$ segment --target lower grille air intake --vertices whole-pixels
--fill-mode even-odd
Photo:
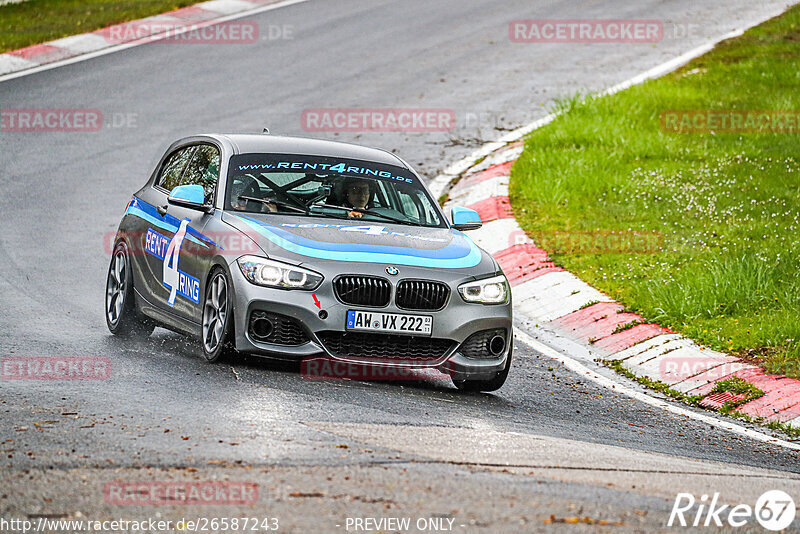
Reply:
[[[251,313],[248,325],[248,333],[253,340],[260,342],[291,346],[297,346],[308,342],[309,338],[297,320],[290,317],[274,313],[256,310]]]
[[[500,356],[506,350],[507,336],[506,329],[491,329],[477,332],[469,337],[461,346],[459,350],[464,356],[473,359],[494,359]]]
[[[340,332],[326,331],[317,334],[325,348],[335,356],[346,358],[373,359],[379,360],[388,359],[399,359],[417,361],[433,361],[438,360],[445,356],[455,344],[452,340],[444,339],[386,334],[379,334],[352,332]]]

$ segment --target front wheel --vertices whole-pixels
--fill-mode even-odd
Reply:
[[[509,351],[505,367],[492,378],[485,380],[452,380],[457,389],[467,392],[489,392],[499,390],[504,384],[510,371],[513,349],[513,345],[510,345]]]
[[[115,248],[108,271],[105,304],[105,315],[109,331],[115,335],[123,337],[135,337],[146,338],[153,332],[154,325],[140,316],[135,308],[133,282],[128,249],[124,242],[119,242]]]
[[[224,270],[219,267],[215,267],[210,275],[205,294],[202,323],[202,345],[204,358],[210,362],[214,362],[225,356],[230,355],[233,351],[230,341],[230,331],[233,320],[232,311],[232,298],[228,278]]]

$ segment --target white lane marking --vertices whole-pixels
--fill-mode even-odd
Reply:
[[[646,394],[632,389],[621,383],[599,374],[579,362],[536,340],[523,331],[515,328],[515,337],[538,353],[558,361],[573,372],[617,393],[630,397],[646,404],[680,416],[684,416],[689,418],[723,430],[769,444],[780,446],[791,450],[800,451],[800,445],[776,438],[741,426],[737,424],[685,409],[663,400],[657,399]]]
[[[698,346],[694,341],[676,334],[667,334],[658,336],[608,357],[618,361],[621,365],[638,376],[657,376],[660,381],[669,384],[671,388],[684,393],[718,380],[734,372],[756,368],[736,358],[720,352]]]
[[[551,122],[556,118],[557,114],[549,114],[543,117],[510,132],[495,141],[484,145],[468,156],[450,165],[439,175],[429,182],[428,186],[435,198],[439,198],[452,179],[472,167],[475,161],[486,156],[510,143],[518,140],[527,134]],[[600,92],[598,96],[610,95],[653,78],[658,77],[670,72],[693,59],[707,52],[720,42],[743,34],[745,29],[736,29],[691,50],[627,80],[612,86],[604,91]],[[750,27],[755,26],[776,16],[772,14],[767,17],[754,22]]]
[[[0,76],[0,83],[10,80],[75,63],[149,43],[161,40],[167,37],[173,37],[192,30],[195,26],[188,24],[184,28],[176,29],[160,34],[147,36],[141,39],[122,44],[112,45],[107,48],[28,69],[10,73]],[[257,7],[253,9],[219,17],[209,21],[198,21],[196,25],[212,25],[253,15],[309,1],[310,0],[285,0],[278,3]]]
[[[45,44],[65,49],[71,52],[79,53],[83,54],[97,51],[109,46],[109,42],[103,37],[99,35],[91,33],[85,33],[71,36],[48,42]]]
[[[0,74],[15,71],[19,69],[35,68],[38,64],[35,62],[9,54],[0,54]]]
[[[512,293],[515,311],[538,323],[543,323],[551,321],[577,311],[591,302],[613,302],[613,299],[587,284],[568,271],[557,271],[548,273],[518,285],[512,288]]]
[[[194,7],[198,7],[205,10],[227,15],[240,12],[252,7],[251,3],[241,0],[212,0],[195,5]]]
[[[498,219],[485,224],[479,229],[471,231],[466,235],[478,246],[487,252],[492,255],[509,248],[515,243],[511,242],[509,238],[502,239],[503,236],[511,236],[521,232],[515,219]]]
[[[498,152],[489,156],[476,165],[468,169],[468,173],[476,173],[485,170],[494,165],[505,163],[518,159],[524,149],[523,145]]]
[[[647,357],[647,353],[652,350],[667,350],[667,344],[684,338],[679,334],[662,334],[641,342],[627,349],[612,354],[607,358],[614,360],[623,360],[637,356]]]
[[[470,187],[461,190],[455,191],[449,200],[447,205],[469,206],[492,197],[509,195],[509,176],[498,176],[493,178],[482,181]]]

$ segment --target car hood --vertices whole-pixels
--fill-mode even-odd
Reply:
[[[358,222],[327,218],[293,217],[246,213],[235,213],[225,212],[222,220],[249,236],[272,258],[282,258],[297,264],[325,261],[339,261],[351,263],[378,263],[447,269],[463,269],[475,267],[488,260],[489,271],[494,268],[494,263],[490,256],[474,244],[472,240],[459,231],[447,228],[429,228],[372,222]]]

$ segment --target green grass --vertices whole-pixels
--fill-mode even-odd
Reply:
[[[169,11],[197,3],[198,0],[130,0],[126,1],[112,0],[29,0],[20,4],[11,4],[0,7],[0,53],[80,33],[93,31],[108,26]]]
[[[623,366],[621,362],[617,360],[601,360],[597,361],[629,379],[634,381],[646,387],[668,396],[678,401],[691,406],[699,406],[699,402],[705,397],[701,395],[690,396],[673,389],[667,384],[658,380],[654,380],[646,376],[638,376],[633,373]]]
[[[714,388],[711,393],[717,393],[728,392],[746,396],[742,399],[734,402],[726,402],[719,411],[724,414],[729,414],[738,407],[752,400],[762,397],[765,393],[755,386],[742,379],[735,377],[723,380],[716,383]]]
[[[700,344],[762,363],[769,371],[800,377],[800,136],[796,133],[669,133],[662,130],[659,117],[664,110],[800,110],[800,8],[794,7],[781,16],[724,43],[674,73],[611,96],[593,97],[577,96],[557,103],[558,119],[527,136],[525,150],[512,170],[510,193],[516,216],[523,228],[541,243],[572,243],[572,247],[557,247],[552,259],[645,317],[697,340]],[[604,252],[591,247],[576,247],[564,234],[621,232],[658,233],[662,238],[647,250],[613,249]]]
[[[714,388],[711,393],[717,393],[728,392],[741,395],[744,395],[748,397],[747,401],[762,397],[765,393],[754,385],[742,379],[735,377],[723,380],[716,383]]]

